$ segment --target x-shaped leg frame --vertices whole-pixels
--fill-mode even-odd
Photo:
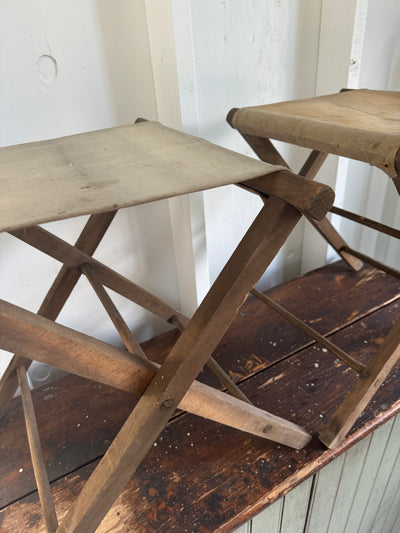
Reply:
[[[26,385],[25,370],[32,358],[91,379],[141,395],[139,401],[83,489],[76,501],[59,526],[46,489],[47,479],[40,460],[38,432],[34,422],[26,425],[33,436],[31,450],[38,484],[47,502],[43,505],[48,531],[88,533],[95,530],[174,412],[177,407],[241,430],[300,449],[310,441],[310,435],[299,426],[255,407],[244,401],[197,382],[195,378],[209,359],[249,293],[284,243],[301,216],[301,211],[322,217],[333,202],[333,193],[328,187],[315,183],[311,186],[285,169],[270,176],[250,180],[242,185],[263,197],[265,204],[191,320],[150,293],[96,260],[91,255],[113,218],[113,214],[95,215],[89,221],[96,229],[85,228],[89,234],[72,246],[38,226],[10,232],[15,236],[63,263],[61,271],[38,315],[0,300],[0,347],[17,353],[0,385],[1,403],[5,405],[19,380],[24,400],[25,417],[32,422],[30,392]],[[129,353],[53,322],[82,272],[86,274],[121,334]],[[171,322],[180,325],[183,331],[161,367],[147,360],[103,287],[108,287]],[[289,197],[289,203],[279,197]],[[268,198],[271,191],[277,196]],[[293,190],[293,183],[301,186]]]
[[[327,447],[332,448],[340,444],[365,408],[379,387],[389,374],[400,357],[400,321],[396,323],[383,343],[366,366],[362,365],[296,317],[254,289],[252,293],[260,299],[324,346],[359,374],[359,378],[355,386],[346,397],[326,426],[320,433],[320,439]],[[349,247],[327,218],[318,220],[305,213],[306,217],[325,239],[354,271],[360,270],[365,262],[400,279],[400,271],[392,268]],[[249,145],[262,161],[290,168],[271,141],[267,138],[242,133],[238,130]],[[335,207],[331,207],[330,211],[394,237],[400,239],[400,231],[395,229]],[[329,154],[313,150],[310,154],[298,174],[309,180],[314,179]],[[400,174],[392,180],[400,196]],[[233,128],[232,120],[236,110],[234,109],[228,115],[227,120]],[[396,166],[400,171],[400,156]]]

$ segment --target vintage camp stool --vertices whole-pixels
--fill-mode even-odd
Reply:
[[[61,262],[62,266],[37,315],[0,299],[0,347],[16,354],[0,383],[0,404],[2,411],[20,384],[31,452],[37,484],[48,531],[89,533],[95,530],[178,406],[182,409],[259,436],[297,448],[305,446],[311,437],[304,429],[290,422],[254,407],[210,356],[234,318],[247,295],[285,241],[303,213],[321,220],[332,205],[334,194],[330,188],[295,175],[287,169],[258,161],[152,122],[141,121],[136,124],[52,140],[4,148],[0,149],[0,228]],[[111,222],[117,209],[233,183],[261,196],[265,204],[191,320],[180,312],[92,257],[93,253]],[[141,398],[62,522],[58,523],[40,447],[39,437],[26,375],[32,358],[108,385],[139,394]],[[121,350],[54,322],[82,273],[87,277],[120,333],[128,351]],[[182,333],[161,367],[149,361],[118,311],[104,287],[110,288],[180,328]],[[83,215],[91,215],[74,247],[37,225],[43,222]],[[194,380],[207,361],[235,398]]]
[[[394,183],[393,194],[400,193],[400,92],[363,90],[345,90],[336,94],[301,100],[231,110],[227,118],[228,122],[239,131],[261,160],[274,164],[288,166],[269,139],[273,139],[313,149],[311,153],[298,174],[312,181],[329,153],[366,162],[383,170]],[[285,316],[355,370],[360,375],[354,388],[347,396],[320,435],[321,442],[332,448],[341,442],[400,356],[400,320],[393,328],[381,346],[365,367],[285,310],[264,296],[258,294],[263,301]],[[391,268],[349,247],[325,217],[322,221],[309,220],[331,245],[354,270],[359,270],[364,261],[398,278],[400,274],[399,270]],[[400,239],[399,230],[333,206],[331,212]]]

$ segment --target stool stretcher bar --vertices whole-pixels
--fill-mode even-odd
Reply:
[[[361,374],[365,368],[363,364],[360,363],[333,343],[328,339],[309,326],[291,313],[268,297],[259,291],[253,288],[251,293],[264,303],[274,310],[304,332],[313,339],[325,347],[342,361],[358,373]]]

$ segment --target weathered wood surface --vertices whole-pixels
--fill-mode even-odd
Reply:
[[[397,369],[379,390],[352,432],[338,450],[326,451],[316,438],[305,449],[298,452],[189,415],[179,416],[166,428],[146,459],[106,517],[98,531],[132,531],[137,532],[162,531],[228,531],[276,499],[371,430],[372,426],[389,418],[400,406],[391,404],[400,394]],[[316,436],[356,379],[356,374],[316,346],[300,351],[305,342],[302,332],[293,337],[281,318],[256,301],[248,301],[217,350],[221,359],[230,359],[232,369],[238,364],[244,390],[255,404],[305,426]],[[76,377],[68,376],[33,393],[36,411],[57,510],[60,520],[133,406],[133,396]],[[365,363],[381,342],[400,312],[398,302],[386,303],[399,296],[399,282],[369,269],[354,274],[338,263],[270,291],[284,306],[292,301],[296,312],[318,329],[339,330],[331,339]],[[1,505],[6,506],[1,515],[0,530],[44,530],[38,502],[34,487],[30,463],[18,400],[15,399],[3,420],[1,448]],[[143,346],[150,359],[161,360],[176,336],[176,332],[171,332]],[[252,357],[252,346],[256,347],[261,360],[256,364]],[[336,300],[326,305],[333,298],[327,288],[333,284],[336,289]],[[368,314],[368,302],[372,310],[383,305],[380,311]]]
[[[38,311],[38,314],[52,320],[56,319],[80,277],[80,271],[63,265],[45,297],[43,302]],[[95,251],[116,214],[116,210],[111,212],[90,216],[75,244],[75,247],[91,256]],[[17,355],[14,355],[0,381],[0,417],[18,388],[18,382],[16,371],[21,365],[28,367],[32,362]]]

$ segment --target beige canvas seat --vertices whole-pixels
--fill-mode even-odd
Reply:
[[[361,90],[345,90],[340,93],[301,100],[231,110],[227,118],[228,122],[239,131],[262,161],[288,166],[269,139],[273,139],[313,149],[298,175],[313,180],[329,153],[365,162],[384,171],[393,182],[393,194],[400,193],[400,92]],[[264,298],[266,302],[325,346],[356,371],[359,375],[358,381],[320,435],[321,440],[330,448],[341,442],[400,356],[400,320],[395,326],[365,368],[344,353],[287,311]],[[326,217],[321,221],[309,220],[314,226],[353,269],[358,270],[364,261],[398,278],[400,272],[348,246]],[[400,230],[334,206],[331,212],[382,232],[396,238],[400,238]]]
[[[298,448],[305,447],[311,436],[299,426],[253,406],[213,359],[212,354],[251,289],[264,272],[303,214],[321,220],[333,202],[334,193],[329,187],[301,178],[285,168],[251,159],[153,122],[141,121],[132,125],[58,139],[0,149],[0,228],[57,260],[63,265],[37,314],[0,299],[0,348],[16,353],[0,383],[0,408],[2,412],[20,384],[29,441],[37,484],[48,531],[88,533],[95,530],[166,424],[177,407],[255,435]],[[185,317],[181,312],[92,257],[118,209],[227,184],[237,184],[260,196],[264,203],[251,226],[192,318]],[[139,401],[66,516],[57,517],[43,459],[26,372],[33,358],[78,375],[140,395]],[[86,276],[113,321],[126,347],[125,351],[54,322],[82,273]],[[118,311],[105,286],[140,305],[178,327],[182,333],[161,367],[150,361]],[[75,245],[71,245],[36,224],[84,214],[91,215]],[[231,394],[226,394],[194,380],[206,362]]]

